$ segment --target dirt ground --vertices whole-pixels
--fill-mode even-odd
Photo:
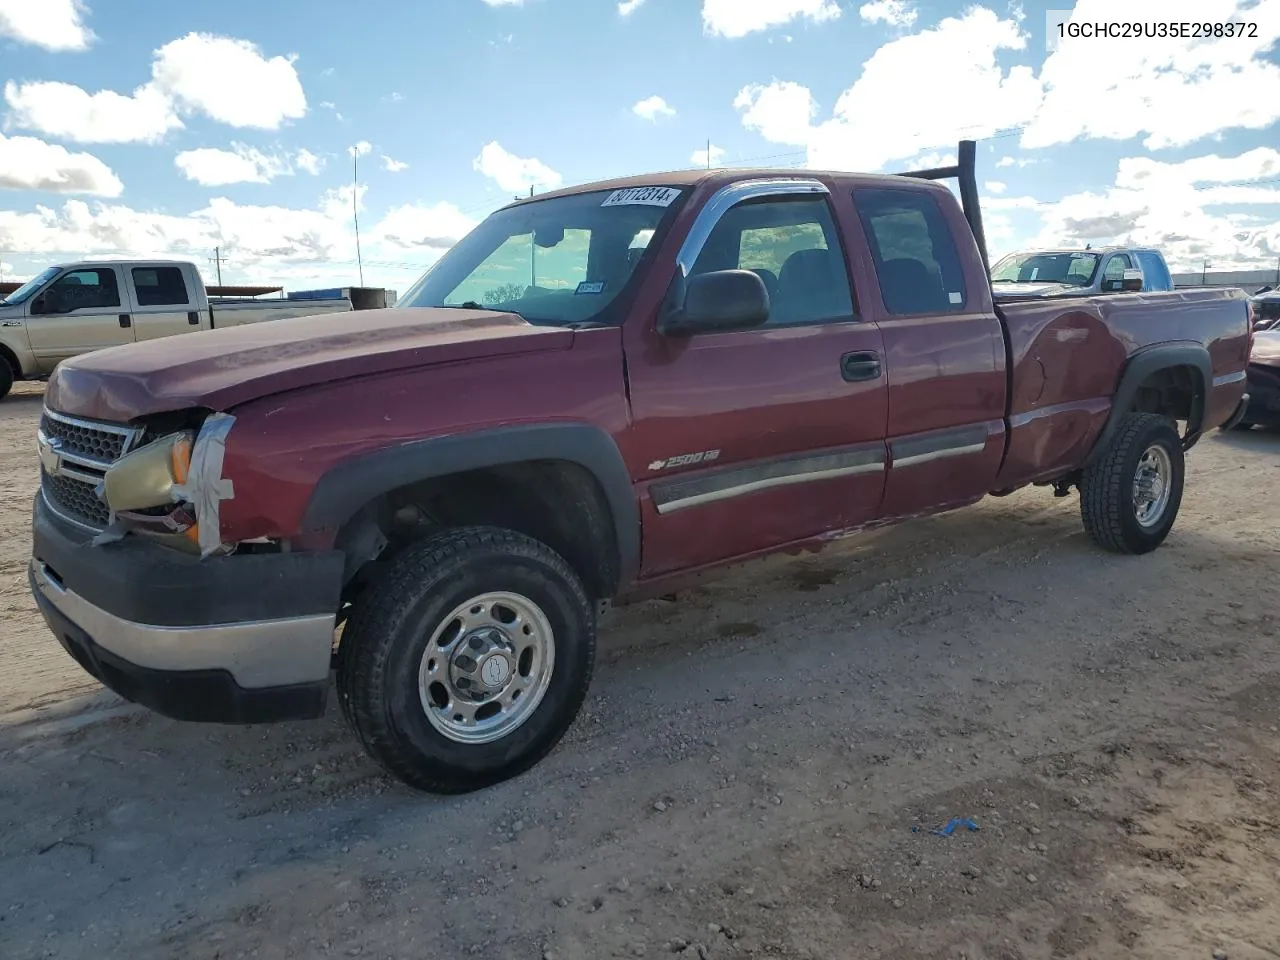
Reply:
[[[1210,435],[1191,454],[1184,510],[1166,546],[1144,559],[1106,556],[1087,543],[1075,500],[1036,490],[870,536],[821,555],[755,564],[685,597],[613,611],[603,625],[601,658],[585,712],[560,747],[528,775],[480,794],[450,800],[414,794],[383,777],[359,751],[335,714],[315,723],[251,728],[182,725],[124,706],[83,676],[43,627],[27,594],[25,569],[39,389],[24,388],[0,406],[0,849],[0,957],[70,960],[359,957],[380,958],[890,958],[1013,960],[1037,958],[1274,958],[1280,955],[1280,434]],[[930,832],[956,816],[977,823],[945,837]]]

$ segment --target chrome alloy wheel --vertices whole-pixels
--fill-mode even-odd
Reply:
[[[423,653],[418,674],[421,705],[431,725],[447,739],[468,744],[489,744],[513,732],[534,713],[546,693],[552,676],[555,654],[554,634],[546,615],[535,603],[522,595],[504,592],[488,592],[457,606],[437,627]]]
[[[1144,453],[1138,464],[1133,483],[1133,496],[1135,515],[1140,527],[1149,528],[1159,525],[1169,504],[1173,485],[1173,469],[1171,459],[1163,445],[1153,443]]]

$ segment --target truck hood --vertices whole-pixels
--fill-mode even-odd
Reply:
[[[1253,346],[1249,359],[1250,363],[1280,369],[1280,331],[1265,331],[1255,333]]]
[[[148,415],[196,407],[222,411],[265,396],[350,377],[374,375],[407,368],[568,348],[573,340],[572,330],[534,326],[513,314],[488,311],[436,308],[410,308],[346,312],[287,318],[181,335],[104,349],[59,363],[46,389],[46,405],[61,412],[111,422],[125,422]]]
[[[1028,282],[1026,283],[1000,283],[992,285],[993,294],[994,298],[1061,295],[1079,291],[1083,293],[1085,289],[1068,284],[1052,282],[1048,283],[1040,283]]]

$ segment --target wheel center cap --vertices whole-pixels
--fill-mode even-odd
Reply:
[[[480,677],[484,685],[489,688],[498,688],[509,678],[511,671],[507,658],[498,652],[486,658],[481,662],[479,671]]]

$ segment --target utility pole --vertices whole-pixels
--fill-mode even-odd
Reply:
[[[210,260],[215,264],[217,280],[217,285],[222,286],[221,269],[222,262],[227,262],[227,259],[220,256],[220,247],[215,247],[215,256]]]
[[[1211,263],[1206,259],[1202,262],[1202,286],[1207,285],[1207,268]]]
[[[708,137],[706,151],[706,165],[708,170],[710,170],[712,165],[711,158],[711,141]]]
[[[359,272],[360,286],[364,287],[362,259],[359,234],[358,211],[358,163],[359,147],[355,145],[352,149],[353,163],[353,215]]]

